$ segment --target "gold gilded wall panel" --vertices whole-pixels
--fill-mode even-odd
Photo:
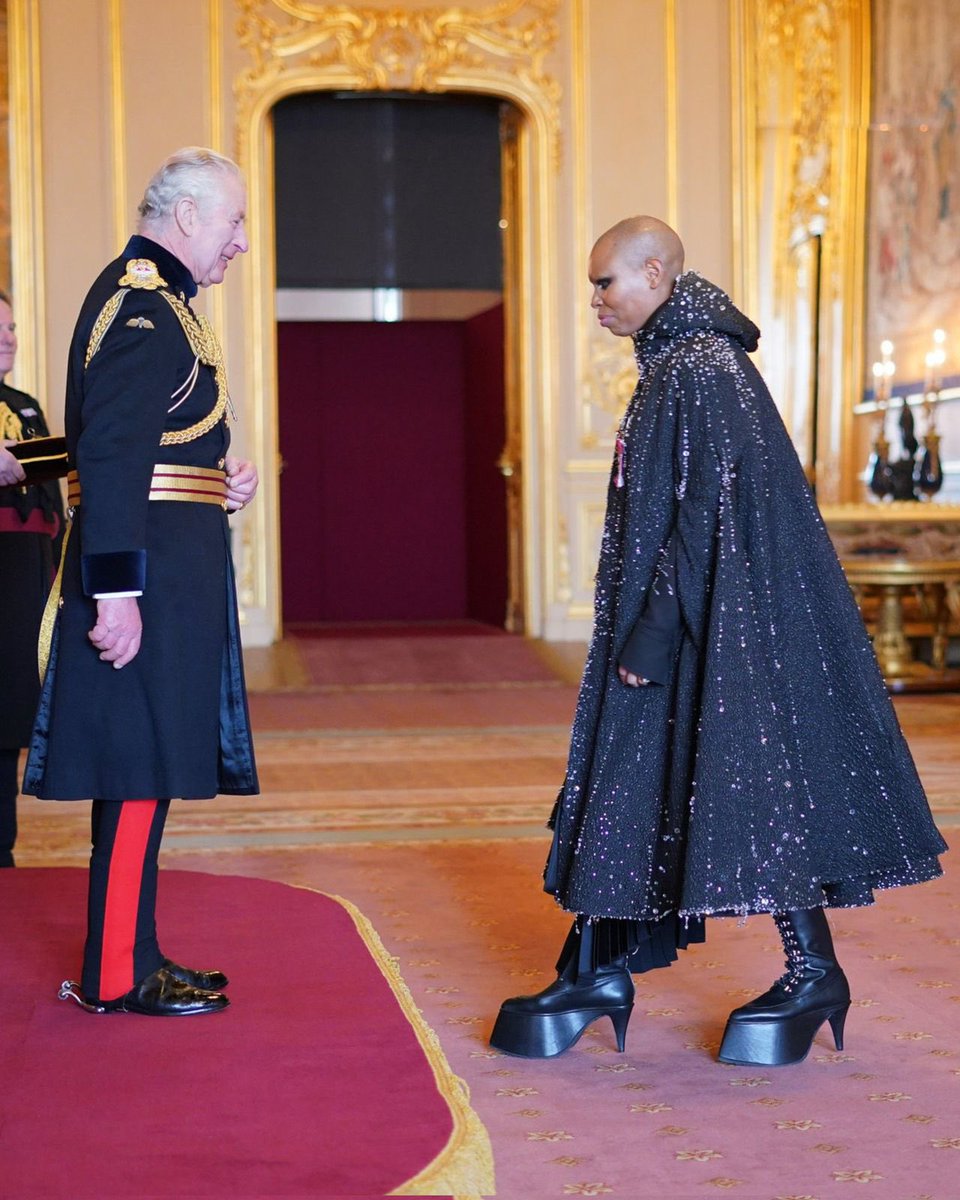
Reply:
[[[10,250],[11,215],[10,210],[9,111],[9,80],[7,34],[7,6],[5,0],[0,0],[0,287],[7,289],[11,287]]]
[[[866,199],[866,161],[870,84],[870,0],[733,0],[732,47],[737,104],[734,112],[736,226],[741,267],[735,296],[761,327],[760,364],[821,500],[840,502],[858,493],[852,409],[858,392],[863,332],[863,282]],[[815,246],[816,268],[811,267],[810,245]]]
[[[9,172],[10,256],[6,282],[13,288],[20,344],[13,382],[45,403],[52,427],[57,430],[61,423],[59,412],[48,405],[46,360],[42,351],[44,344],[44,313],[43,164],[39,122],[40,100],[40,64],[38,38],[39,13],[38,0],[7,0],[6,15],[9,122],[8,131]]]
[[[633,380],[629,347],[590,325],[585,258],[595,235],[628,212],[676,213],[693,265],[726,286],[733,253],[729,217],[729,0],[450,0],[367,0],[357,5],[239,0],[172,0],[153,6],[119,0],[9,0],[13,275],[22,340],[15,382],[45,399],[54,425],[60,421],[67,345],[82,295],[129,227],[146,172],[176,145],[198,142],[240,155],[249,174],[252,253],[203,299],[224,343],[232,394],[241,418],[234,431],[238,452],[259,462],[264,480],[262,501],[239,517],[235,548],[247,642],[264,645],[279,629],[271,134],[270,108],[283,94],[317,88],[415,87],[502,95],[524,114],[517,138],[517,292],[510,363],[519,400],[527,631],[557,638],[586,636],[598,529],[580,519],[580,502],[602,505],[612,430]]]

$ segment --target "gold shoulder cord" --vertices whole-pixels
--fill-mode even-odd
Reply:
[[[226,374],[221,347],[211,325],[204,315],[195,314],[181,300],[163,289],[160,293],[170,306],[178,320],[196,357],[204,364],[214,369],[217,392],[217,401],[210,413],[199,422],[182,430],[165,432],[159,441],[162,446],[187,443],[200,437],[214,428],[225,415],[228,403]]]
[[[103,339],[113,322],[127,293],[126,289],[121,289],[111,296],[102,309],[95,322],[92,330],[85,356],[84,367],[88,367],[91,360],[97,351]]]
[[[181,301],[165,289],[167,282],[160,277],[155,265],[147,259],[128,260],[126,272],[119,282],[120,288],[106,303],[95,321],[86,352],[84,366],[88,366],[117,315],[129,288],[159,291],[174,312],[194,353],[202,363],[214,369],[217,389],[217,401],[210,413],[199,422],[182,430],[165,432],[160,438],[160,445],[185,444],[202,436],[224,419],[228,404],[228,396],[225,367],[221,348],[212,327],[205,316],[195,314]],[[54,627],[61,600],[61,580],[72,521],[68,524],[62,547],[60,566],[45,606],[38,643],[38,663],[41,683],[45,675],[51,647]]]
[[[217,392],[217,400],[211,412],[200,421],[184,429],[162,433],[160,446],[184,444],[197,439],[214,428],[226,413],[229,400],[222,351],[212,327],[205,316],[196,314],[181,300],[166,290],[166,281],[160,276],[154,263],[146,259],[132,259],[127,262],[126,271],[119,281],[120,290],[108,300],[95,321],[85,356],[85,368],[89,365],[116,316],[129,288],[158,291],[171,307],[196,357],[204,364],[214,369]]]

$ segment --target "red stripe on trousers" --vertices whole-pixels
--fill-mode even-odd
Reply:
[[[104,915],[100,973],[100,999],[105,1000],[117,999],[134,987],[134,951],[144,860],[152,824],[158,801],[154,800],[123,801],[109,868]]]

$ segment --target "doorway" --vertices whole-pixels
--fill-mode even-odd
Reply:
[[[504,212],[508,207],[501,167],[503,133],[513,107],[490,97],[325,93],[291,95],[273,109],[275,160],[281,563],[284,623],[476,621],[502,628],[520,611],[515,595],[522,569],[514,554],[518,531],[509,529],[509,493],[520,455],[512,441],[505,356],[504,261]]]

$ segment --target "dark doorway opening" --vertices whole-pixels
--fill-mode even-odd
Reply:
[[[501,102],[487,97],[425,97],[313,93],[282,100],[274,110],[277,233],[279,426],[281,455],[281,551],[284,623],[474,620],[503,627],[508,593],[506,488],[497,465],[505,441],[500,144]],[[369,319],[349,319],[367,304]]]

